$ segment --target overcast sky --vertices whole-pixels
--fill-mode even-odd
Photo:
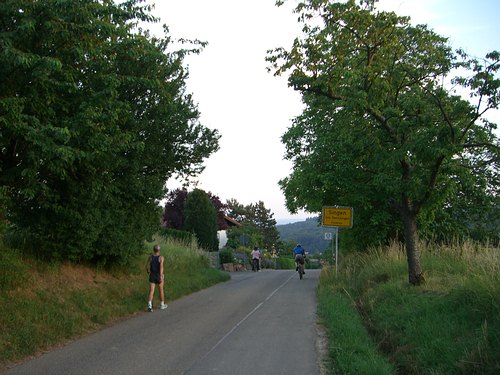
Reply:
[[[177,38],[200,39],[210,43],[200,55],[187,57],[186,63],[189,67],[188,91],[192,93],[201,113],[200,122],[207,127],[218,129],[222,136],[219,151],[205,161],[206,169],[197,179],[198,187],[217,195],[224,201],[233,198],[245,205],[262,201],[273,213],[279,224],[306,219],[314,214],[302,212],[293,216],[286,210],[284,197],[277,182],[291,172],[291,164],[283,159],[285,149],[279,138],[291,124],[291,119],[301,113],[302,107],[299,94],[287,87],[286,78],[274,76],[266,71],[265,55],[268,49],[282,46],[288,49],[300,30],[296,15],[291,12],[291,4],[277,8],[274,0],[147,0],[156,4],[153,13],[169,26],[171,36]],[[401,15],[410,15],[413,23],[426,23],[439,34],[448,37],[454,47],[462,47],[469,53],[482,57],[491,50],[500,50],[500,24],[497,20],[500,15],[500,0],[381,0],[380,7],[385,10],[392,10]],[[180,182],[169,181],[166,186],[172,190],[180,186]]]

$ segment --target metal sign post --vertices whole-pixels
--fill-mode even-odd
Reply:
[[[337,227],[335,227],[335,259],[336,275],[337,277],[338,271],[338,240],[339,228]],[[332,254],[333,252],[333,248],[332,249]],[[332,246],[333,247],[333,243]]]
[[[352,207],[326,206],[322,207],[322,227],[331,227],[335,228],[335,262],[336,276],[338,272],[338,257],[339,227],[351,228],[353,224],[353,211]],[[333,240],[332,242],[332,257],[333,255]]]
[[[334,234],[331,232],[325,232],[324,234],[324,238],[325,240],[329,240],[331,244],[332,256],[332,261],[335,261],[335,255],[333,247],[334,241],[333,243],[333,238],[332,234]]]

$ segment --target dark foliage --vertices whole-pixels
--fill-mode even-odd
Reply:
[[[118,3],[108,1],[82,0],[77,2],[69,0],[5,0],[0,7],[0,127],[0,203],[7,219],[11,223],[9,237],[19,244],[30,244],[32,251],[39,257],[106,264],[126,262],[142,251],[142,243],[157,230],[159,213],[157,203],[165,194],[164,184],[173,174],[194,175],[201,171],[203,160],[218,148],[218,132],[208,129],[198,123],[199,113],[185,87],[187,72],[182,64],[186,54],[200,52],[198,43],[190,50],[171,51],[171,37],[156,38],[136,27],[140,22],[143,27],[156,19],[150,14],[150,7],[137,0]]]
[[[163,225],[167,228],[182,230],[184,225],[184,207],[187,197],[188,191],[185,189],[175,189],[177,190],[170,191],[167,196],[167,202],[165,203],[163,215]]]
[[[163,225],[168,228],[179,229],[184,229],[184,208],[188,193],[187,189],[175,189],[167,194],[167,202],[165,203],[163,215]],[[218,230],[222,230],[227,229],[228,225],[224,218],[227,210],[227,205],[222,203],[218,196],[210,192],[207,193],[207,194],[217,213],[217,226]]]
[[[186,200],[184,213],[185,217],[184,222],[184,229],[193,232],[196,236],[201,247],[208,251],[217,251],[218,247],[217,228],[216,211],[206,192],[200,189],[195,189],[189,193]]]
[[[229,263],[233,263],[234,257],[232,249],[227,248],[223,250],[222,249],[219,253],[219,256],[220,264]]]

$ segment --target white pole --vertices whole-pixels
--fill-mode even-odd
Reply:
[[[335,261],[334,245],[334,240],[332,235],[331,242],[332,256],[332,260]]]
[[[336,246],[335,255],[335,261],[336,271],[336,275],[337,277],[338,269],[338,237],[339,229],[340,228],[336,227],[335,234],[335,248]]]

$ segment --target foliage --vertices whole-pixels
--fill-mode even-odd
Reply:
[[[236,199],[233,198],[226,200],[226,204],[228,212],[228,216],[229,216],[240,223],[244,223],[247,219],[249,208],[240,203],[236,200]]]
[[[493,131],[497,126],[484,119],[485,111],[498,108],[500,80],[497,76],[500,54],[492,51],[481,63],[461,51],[453,52],[447,44],[447,40],[422,25],[412,26],[408,17],[400,17],[391,12],[378,12],[373,0],[340,2],[325,0],[307,0],[299,3],[296,9],[300,21],[304,23],[303,36],[295,40],[290,50],[279,48],[271,51],[267,58],[276,75],[289,71],[289,85],[302,93],[305,108],[282,138],[287,149],[286,158],[293,162],[292,174],[280,181],[289,209],[293,212],[300,208],[319,213],[324,205],[353,206],[356,217],[352,235],[361,240],[360,247],[370,243],[386,243],[404,233],[408,261],[409,281],[416,285],[423,281],[418,245],[418,226],[426,228],[433,224],[436,212],[466,195],[468,199],[459,207],[468,209],[473,202],[485,202],[490,209],[497,209],[496,188],[498,184],[498,140]],[[455,87],[466,90],[476,102],[472,105],[442,84],[457,67],[470,76],[454,78]]]
[[[262,238],[262,243],[260,246],[264,248],[269,250],[276,246],[279,239],[279,234],[276,227],[276,221],[273,217],[274,215],[271,210],[266,208],[263,201],[260,201],[255,204],[248,205],[249,213],[247,218],[255,225],[261,234]]]
[[[350,352],[348,343],[357,339],[358,334],[353,333],[347,342],[339,339],[340,332],[351,329],[352,317],[358,313],[371,336],[370,343],[378,343],[378,349],[398,368],[398,373],[413,374],[494,374],[500,370],[500,354],[497,349],[500,344],[500,281],[498,277],[500,265],[498,248],[485,246],[469,241],[464,241],[445,246],[429,243],[421,243],[422,258],[426,268],[426,284],[419,289],[400,283],[406,271],[406,259],[401,244],[394,243],[389,247],[373,249],[365,254],[354,253],[344,259],[337,276],[332,268],[323,271],[321,276],[318,309],[326,325],[331,328],[331,348],[336,348],[336,352],[331,354],[331,366],[336,369],[355,363],[358,359],[345,359]],[[360,333],[361,342],[366,340],[366,333]],[[361,373],[352,369],[342,373]],[[363,330],[360,322],[354,330]],[[364,360],[364,353],[359,360]]]
[[[176,189],[168,193],[166,202],[164,206],[164,210],[162,218],[163,220],[163,224],[166,228],[170,228],[178,230],[182,230],[184,226],[184,207],[188,193],[187,189]]]
[[[166,239],[160,236],[156,236],[153,242],[147,243],[147,247],[152,251],[154,245],[159,244],[161,248],[161,253],[165,259],[165,263],[170,272],[182,272],[187,273],[189,269],[192,269],[191,273],[195,270],[199,270],[210,267],[209,260],[207,256],[206,251],[198,246],[197,241],[193,240],[189,243],[183,241],[181,242],[171,239]],[[171,285],[170,288],[175,287]]]
[[[236,248],[237,249],[233,251],[234,258],[236,259],[238,263],[245,265],[251,265],[251,257],[250,250],[242,247]]]
[[[242,246],[248,249],[252,249],[255,247],[260,247],[262,242],[262,236],[259,230],[255,226],[250,223],[245,223],[240,226],[231,227],[227,233],[227,240],[226,247],[235,249]]]
[[[500,226],[500,196],[493,191],[491,195],[485,195],[483,192],[491,189],[485,185],[481,185],[479,179],[467,179],[463,176],[457,183],[461,186],[459,191],[455,194],[450,196],[442,208],[434,212],[427,218],[427,222],[422,231],[422,237],[435,241],[446,243],[450,243],[450,240],[457,238],[470,238],[478,241],[487,242],[492,242],[498,245],[500,240],[498,233]],[[484,189],[479,191],[480,186]]]
[[[159,232],[159,236],[160,235],[166,239],[169,239],[189,244],[196,238],[192,232],[185,231],[169,228],[161,228]]]
[[[183,189],[176,189],[168,193],[166,202],[164,208],[163,221],[166,228],[183,229],[184,225],[184,207],[188,193],[187,189],[181,188]],[[210,192],[207,193],[207,194],[215,209],[217,214],[217,226],[218,230],[223,230],[229,228],[225,219],[227,205],[223,204],[218,196]]]
[[[290,256],[291,257],[285,257],[281,256],[277,258],[276,259],[276,268],[279,269],[294,269],[295,267],[295,263],[294,259]]]
[[[223,230],[228,229],[228,225],[226,220],[225,219],[227,209],[227,205],[221,202],[220,198],[216,195],[210,192],[207,192],[208,196],[214,207],[216,211],[217,227],[218,230]]]
[[[216,211],[206,192],[200,189],[194,189],[192,192],[188,193],[184,210],[184,229],[192,232],[196,235],[199,245],[208,251],[218,251]]]
[[[299,241],[292,241],[284,239],[285,240],[280,240],[279,245],[278,252],[280,256],[288,256],[292,257],[293,255],[293,250],[296,246],[298,242]]]
[[[192,175],[201,172],[203,160],[219,148],[217,131],[207,129],[198,122],[199,113],[185,86],[188,71],[182,66],[184,56],[189,53],[198,53],[204,44],[194,41],[191,48],[174,51],[166,28],[164,38],[153,37],[141,28],[156,20],[150,13],[150,7],[137,0],[118,3],[87,0],[75,2],[68,0],[6,0],[0,7],[1,43],[0,64],[0,186],[2,190],[2,209],[19,244],[30,243],[34,253],[42,257],[101,263],[124,263],[139,253],[144,239],[150,237],[157,229],[158,216],[157,201],[164,196],[164,182],[174,174]]]
[[[235,248],[241,244],[249,248],[259,247],[270,249],[277,247],[279,239],[279,234],[276,225],[276,221],[273,217],[274,215],[271,210],[266,208],[264,202],[260,201],[254,204],[244,206],[234,199],[229,199],[226,204],[228,215],[243,225],[240,227],[234,227],[229,230],[228,237],[228,243],[226,246]],[[243,237],[246,238],[242,241]]]
[[[235,256],[234,258],[233,250],[229,248],[225,248],[219,252],[219,259],[221,264],[228,263],[233,263],[234,261]]]

